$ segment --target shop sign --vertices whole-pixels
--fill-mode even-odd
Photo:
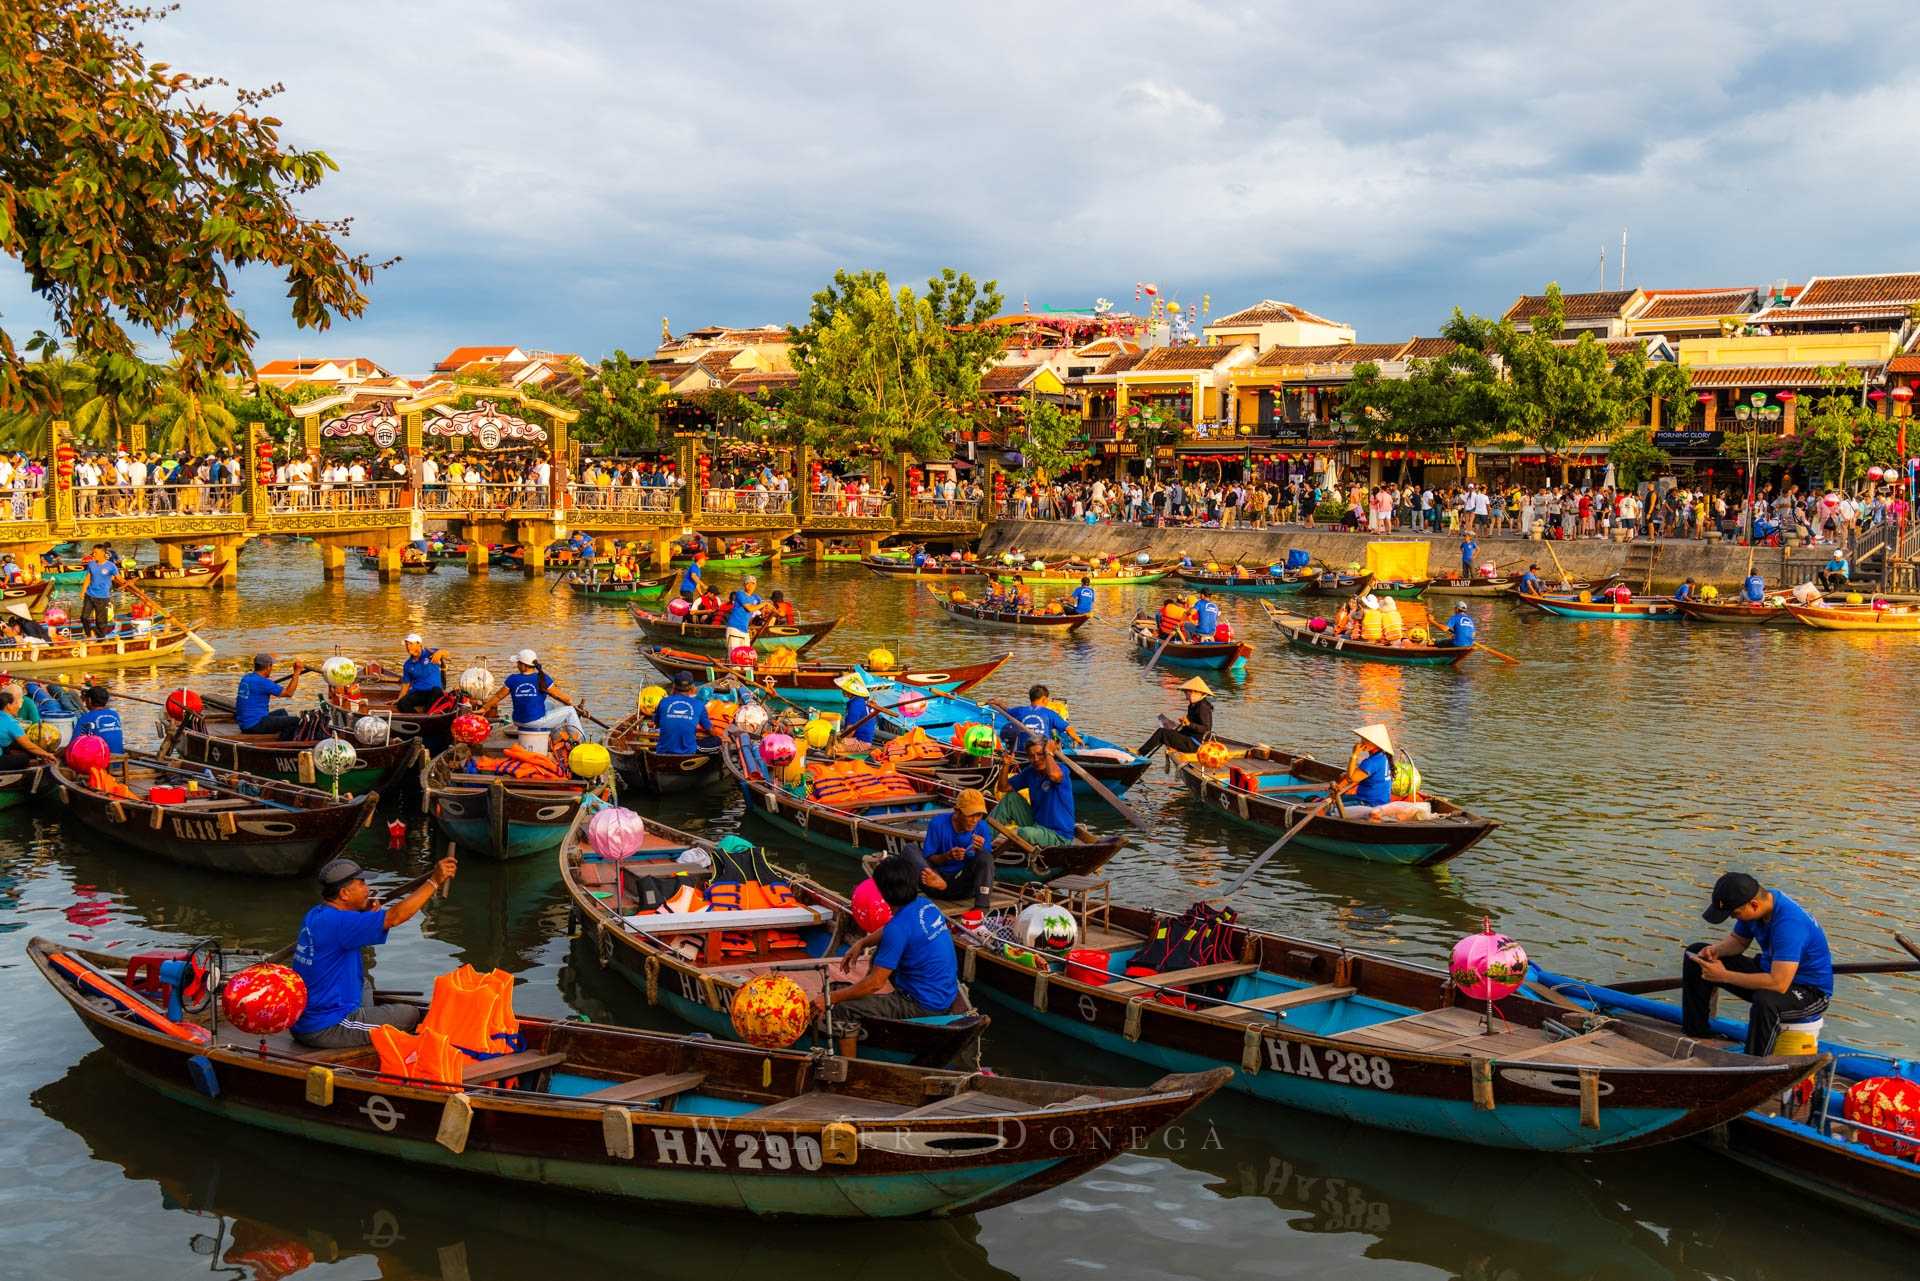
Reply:
[[[1652,444],[1657,448],[1670,451],[1683,450],[1717,449],[1723,441],[1724,433],[1719,431],[1655,431],[1652,435]]]

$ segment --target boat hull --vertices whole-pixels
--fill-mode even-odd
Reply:
[[[1874,610],[1871,605],[1851,606],[1803,606],[1790,604],[1785,608],[1792,617],[1812,627],[1823,630],[1888,633],[1920,631],[1920,610],[1905,608]]]
[[[1302,652],[1406,666],[1431,667],[1452,667],[1463,661],[1473,647],[1403,645],[1390,645],[1338,636],[1330,632],[1313,632],[1304,617],[1282,613],[1269,607],[1269,618],[1293,648]]]
[[[1516,598],[1552,616],[1566,619],[1600,621],[1671,621],[1681,617],[1678,603],[1669,598],[1636,597],[1626,602],[1596,600],[1583,602],[1571,596],[1535,595],[1515,592]]]
[[[138,635],[118,632],[106,638],[88,641],[62,640],[46,646],[10,648],[0,647],[0,669],[18,675],[139,665],[177,658],[186,643],[185,632],[154,630]]]
[[[28,804],[44,783],[47,772],[42,765],[26,769],[0,772],[0,812]]]
[[[280,742],[180,728],[172,736],[172,753],[185,761],[308,786],[332,786],[332,778],[320,779],[314,768],[311,751],[315,742]],[[340,792],[355,795],[371,791],[391,792],[425,761],[426,749],[418,739],[402,739],[386,744],[369,745],[355,742],[357,766],[338,777]]]
[[[1157,652],[1159,664],[1206,670],[1223,670],[1244,665],[1253,652],[1251,645],[1238,642],[1222,642],[1202,643],[1170,641],[1162,645],[1161,639],[1151,631],[1142,632],[1137,629],[1134,634],[1136,654],[1151,659]]]
[[[1791,616],[1785,608],[1759,604],[1739,603],[1725,604],[1688,600],[1676,602],[1682,614],[1688,621],[1727,625],[1763,625],[1791,621]]]
[[[644,638],[650,645],[686,647],[706,651],[724,652],[726,648],[726,627],[716,624],[677,622],[663,615],[640,609],[636,606],[630,610]],[[768,627],[752,635],[753,648],[764,653],[776,648],[788,648],[803,653],[814,647],[838,625],[838,618],[783,626]]]
[[[969,623],[1040,634],[1068,635],[1086,625],[1093,617],[1089,614],[1028,614],[980,608],[969,603],[958,603],[935,596],[938,603],[950,618]]]
[[[1183,582],[1196,587],[1203,587],[1213,592],[1242,595],[1277,596],[1302,594],[1310,580],[1271,575],[1251,575],[1246,578],[1201,572],[1185,571],[1176,573]]]

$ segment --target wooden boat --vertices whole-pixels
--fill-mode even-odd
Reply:
[[[1516,575],[1504,574],[1491,577],[1444,577],[1431,580],[1427,589],[1429,595],[1447,597],[1497,597],[1511,594],[1511,589],[1518,580]]]
[[[468,544],[465,540],[432,542],[429,546],[429,556],[437,562],[465,562],[468,552]]]
[[[1269,618],[1293,648],[1306,652],[1338,657],[1403,665],[1437,667],[1457,665],[1472,651],[1472,647],[1418,645],[1407,642],[1389,644],[1339,636],[1330,631],[1318,632],[1311,629],[1309,618],[1282,611],[1262,600]]]
[[[726,651],[726,629],[723,624],[680,622],[667,615],[633,606],[630,611],[646,640],[655,645],[678,645]],[[768,626],[751,633],[754,648],[762,652],[775,648],[791,648],[803,653],[815,646],[838,625],[838,618],[796,623],[791,626]]]
[[[1096,587],[1150,585],[1158,583],[1175,571],[1178,562],[1167,561],[1115,574],[1101,572],[1093,566],[1077,566],[1071,563],[1041,571],[1024,570],[1015,565],[992,570],[996,575],[1037,586],[1079,586],[1083,577],[1089,579],[1089,585]]]
[[[1205,767],[1191,754],[1168,752],[1191,796],[1211,809],[1275,837],[1290,829],[1326,798],[1329,785],[1344,776],[1343,768],[1268,747],[1220,740],[1230,751],[1225,765]],[[1434,814],[1429,820],[1371,821],[1352,805],[1313,818],[1292,840],[1290,847],[1367,861],[1408,866],[1428,866],[1448,861],[1477,844],[1501,824],[1496,820],[1477,815],[1442,797],[1422,794]]]
[[[284,1034],[266,1039],[209,1027],[209,1011],[169,1020],[164,1007],[122,982],[123,956],[78,951],[39,937],[28,944],[33,964],[90,1032],[137,1081],[204,1112],[418,1166],[683,1208],[845,1219],[966,1215],[1021,1199],[1094,1169],[1201,1103],[1224,1083],[1225,1072],[1167,1076],[1145,1088],[1066,1085],[731,1045],[716,1040],[522,1016],[525,1051],[472,1063],[462,1089],[380,1075],[375,1050],[311,1051]]]
[[[975,663],[959,664],[932,670],[908,670],[874,673],[857,663],[803,662],[790,671],[777,673],[730,665],[712,656],[661,646],[649,646],[642,650],[642,657],[668,679],[682,670],[691,672],[703,685],[729,678],[748,680],[789,701],[835,708],[843,706],[847,697],[833,682],[857,669],[885,677],[889,681],[934,693],[953,694],[969,691],[999,670],[1012,655],[1003,653]]]
[[[115,625],[104,638],[87,638],[77,626],[54,629],[56,640],[46,645],[0,646],[0,669],[16,676],[152,663],[178,656],[187,641],[185,630],[165,624],[147,624],[147,619]]]
[[[666,594],[674,577],[668,576],[623,581],[597,578],[585,580],[571,575],[564,581],[571,594],[579,599],[608,603],[628,604],[641,601],[657,600]]]
[[[1358,594],[1363,586],[1371,582],[1370,575],[1327,571],[1316,575],[1307,576],[1304,580],[1305,584],[1300,594],[1309,597],[1345,597]]]
[[[621,785],[656,796],[688,792],[724,781],[717,744],[689,756],[660,754],[656,749],[657,733],[650,717],[636,711],[616,722],[608,734],[606,745]]]
[[[420,559],[414,560],[402,559],[399,566],[402,573],[421,575],[437,572],[439,562],[429,555],[423,555]],[[361,552],[358,557],[360,568],[368,570],[378,570],[380,567],[378,554]]]
[[[1798,1120],[1773,1097],[1709,1135],[1710,1143],[1742,1164],[1834,1204],[1908,1232],[1920,1232],[1920,1160],[1920,1146],[1908,1140],[1904,1156],[1898,1145],[1882,1142],[1893,1151],[1879,1152],[1866,1140],[1883,1137],[1845,1120],[1842,1110],[1846,1087],[1859,1080],[1885,1076],[1920,1081],[1920,1069],[1911,1058],[1899,1059],[1822,1038],[1818,1049],[1833,1058],[1833,1075],[1820,1077],[1806,1120]],[[1681,1026],[1681,1010],[1675,1005],[1534,968],[1532,975],[1545,989],[1602,1013],[1674,1027]],[[1713,1019],[1713,1033],[1744,1045],[1745,1024],[1726,1018]]]
[[[966,577],[987,574],[991,568],[976,561],[952,561],[930,557],[924,566],[916,566],[911,559],[885,556],[863,556],[859,562],[866,568],[882,575],[925,577]]]
[[[1676,601],[1677,605],[1683,616],[1690,621],[1737,625],[1760,625],[1787,621],[1791,616],[1785,607],[1741,600],[1711,601],[1693,599]]]
[[[431,756],[445,750],[452,744],[451,724],[456,717],[471,709],[462,694],[451,694],[442,709],[419,712],[401,712],[394,709],[401,695],[397,682],[378,683],[369,675],[360,683],[345,690],[328,685],[323,696],[323,706],[333,727],[349,738],[356,722],[366,715],[377,715],[388,721],[390,736],[395,739],[419,739]]]
[[[86,776],[61,765],[47,766],[52,794],[76,821],[105,837],[155,857],[204,870],[288,877],[312,872],[343,849],[355,832],[373,818],[378,792],[335,798],[327,792],[228,770],[187,766],[149,753],[129,752],[111,767],[112,778],[135,793],[125,797],[94,789]],[[171,803],[150,799],[151,787],[186,788],[190,782],[193,789]]]
[[[125,581],[144,590],[208,589],[218,585],[232,562],[223,562],[210,565],[186,565],[178,569],[159,564],[140,567],[127,574]]]
[[[1920,608],[1901,605],[1877,607],[1873,604],[1825,604],[1803,605],[1789,603],[1785,608],[1792,617],[1810,626],[1824,630],[1872,632],[1905,632],[1920,631]]]
[[[1580,620],[1641,621],[1665,621],[1680,618],[1679,605],[1670,597],[1636,596],[1625,602],[1601,598],[1582,601],[1577,594],[1534,594],[1515,592],[1516,598],[1555,617]]]
[[[54,581],[44,576],[38,580],[7,585],[0,589],[0,609],[15,605],[23,605],[33,614],[42,613],[46,605]],[[84,580],[85,574],[82,570],[80,579]]]
[[[1137,653],[1150,658],[1158,652],[1160,663],[1186,667],[1222,670],[1244,664],[1254,651],[1250,645],[1236,641],[1167,641],[1163,648],[1154,623],[1136,616],[1131,631]]]
[[[494,567],[520,569],[524,566],[525,548],[519,544],[503,545],[489,545],[489,564]]]
[[[0,811],[16,808],[29,802],[44,784],[46,777],[46,765],[37,765],[19,769],[0,770]]]
[[[316,772],[311,753],[319,738],[283,740],[274,734],[247,734],[230,718],[202,713],[171,725],[162,752],[199,765],[304,785],[332,788],[333,780]],[[390,796],[428,757],[426,746],[416,737],[397,737],[386,743],[366,744],[353,737],[358,763],[337,780],[342,794],[382,793]]]
[[[88,578],[83,562],[79,563],[58,563],[54,566],[44,567],[37,580],[55,585],[70,586],[84,584]]]
[[[767,866],[756,851],[745,869],[716,845],[648,818],[643,848],[618,865],[594,853],[584,840],[584,814],[559,854],[561,877],[572,904],[573,933],[590,938],[598,961],[638,986],[652,1004],[665,1006],[681,1019],[713,1035],[737,1040],[729,1013],[737,989],[761,974],[782,973],[815,997],[824,994],[826,964],[860,937],[846,901]],[[858,1057],[938,1068],[964,1060],[977,1063],[980,1037],[990,1020],[976,1011],[925,1018],[863,1020],[866,1033]],[[637,895],[624,890],[641,878],[667,878],[703,889],[715,872],[677,862],[688,850],[701,852],[724,879],[790,885],[796,907],[686,913],[641,912]],[[795,1048],[834,1050],[817,1024]]]
[[[816,559],[823,563],[860,563],[864,558],[864,554],[857,546],[829,543],[827,547]],[[787,554],[783,559],[788,563],[804,563],[809,558],[805,552]]]
[[[709,556],[704,566],[705,571],[742,570],[764,568],[772,563],[772,552],[727,556]],[[693,564],[692,556],[676,556],[669,562],[672,567],[683,569]]]
[[[881,710],[876,720],[876,738],[883,743],[919,727],[935,740],[950,744],[958,727],[965,724],[987,724],[1000,737],[1009,721],[991,706],[959,695],[920,697],[914,692],[886,682],[870,679],[870,702]],[[1082,733],[1080,743],[1066,742],[1064,753],[1115,794],[1122,794],[1142,777],[1150,765],[1150,759],[1096,735]],[[953,769],[979,768],[979,761],[956,751],[949,766]],[[1085,781],[1076,775],[1074,783],[1075,798],[1093,800],[1097,795]]]
[[[951,618],[984,625],[1052,635],[1069,635],[1092,620],[1091,614],[1045,613],[1023,613],[1011,610],[989,608],[972,601],[957,602],[936,594],[934,599]]]
[[[1211,591],[1234,594],[1275,596],[1301,594],[1312,580],[1295,575],[1265,571],[1236,575],[1229,570],[1213,571],[1198,569],[1175,570],[1176,576],[1189,585],[1206,588]]]
[[[611,798],[612,775],[591,781],[576,778],[530,779],[490,773],[465,773],[463,768],[475,751],[467,744],[456,744],[428,761],[421,776],[426,813],[460,848],[486,858],[503,861],[550,853],[560,847],[582,804],[590,797]]]
[[[723,742],[722,761],[745,798],[748,811],[799,840],[833,853],[861,858],[868,854],[920,848],[926,825],[938,814],[950,812],[955,789],[933,779],[907,775],[920,795],[916,800],[846,810],[790,794],[769,780],[754,748],[744,755],[737,741]],[[1017,883],[1054,880],[1064,876],[1092,874],[1106,864],[1125,844],[1121,836],[1097,837],[1082,826],[1079,841],[1057,847],[1021,849],[1003,838],[995,845],[995,882]]]
[[[1131,979],[1123,976],[1128,962],[1170,918],[1139,908],[1092,899],[1060,904],[1079,922],[1079,947],[1109,954],[1106,973],[1064,967],[1061,958],[1007,945],[1011,915],[1045,889],[997,892],[986,930],[954,933],[964,976],[976,995],[1100,1051],[1162,1067],[1233,1068],[1229,1087],[1263,1100],[1384,1128],[1492,1147],[1567,1153],[1616,1151],[1684,1138],[1729,1121],[1816,1070],[1825,1058],[1755,1058],[1718,1051],[1668,1032],[1629,1026],[1516,994],[1487,1007],[1458,996],[1446,970],[1229,924],[1222,949],[1234,960]]]

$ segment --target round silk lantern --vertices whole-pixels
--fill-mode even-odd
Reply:
[[[1717,599],[1720,593],[1717,587],[1709,583],[1701,589],[1701,596],[1703,600],[1710,601]]]
[[[495,679],[490,670],[484,667],[476,666],[464,670],[459,679],[459,686],[463,692],[476,701],[482,701],[490,695],[495,687]]]
[[[203,711],[203,701],[196,691],[185,689],[175,689],[168,694],[165,701],[165,710],[169,720],[180,721],[190,714],[197,715]]]
[[[855,889],[851,897],[851,914],[856,925],[865,934],[870,934],[880,929],[891,921],[893,913],[874,880],[869,878],[862,881]]]
[[[1071,913],[1060,904],[1033,904],[1022,911],[1015,920],[1014,935],[1024,946],[1062,952],[1070,949],[1077,943],[1079,935],[1077,923]]]
[[[667,610],[668,614],[676,620],[684,620],[690,615],[692,608],[692,603],[683,598],[676,598],[668,603]]]
[[[756,652],[751,645],[734,646],[729,652],[728,659],[729,664],[736,667],[752,667],[756,661]]]
[[[812,1007],[806,992],[790,978],[779,974],[762,974],[743,985],[734,995],[730,1012],[732,1027],[742,1041],[759,1048],[785,1049],[797,1042],[806,1032],[812,1017]]]
[[[963,749],[969,754],[978,757],[990,756],[994,753],[996,741],[994,732],[991,727],[983,724],[973,724],[965,731],[962,742]]]
[[[815,717],[806,722],[803,732],[804,740],[809,748],[815,750],[824,750],[830,746],[834,738],[835,732],[833,724],[823,718]]]
[[[43,622],[50,627],[56,627],[69,623],[70,617],[65,609],[56,605],[48,607],[43,616]]]
[[[1844,1103],[1845,1119],[1887,1131],[1914,1136],[1914,1142],[1905,1142],[1885,1135],[1865,1133],[1858,1135],[1872,1150],[1883,1155],[1902,1157],[1910,1161],[1920,1161],[1920,1083],[1900,1077],[1884,1076],[1860,1080],[1848,1088]]]
[[[761,741],[760,749],[763,760],[772,765],[782,764],[791,760],[797,750],[794,740],[788,735],[780,733],[769,733]]]
[[[1136,561],[1139,565],[1146,566],[1152,563],[1150,553],[1142,552],[1136,556]]]
[[[68,766],[77,771],[87,771],[107,768],[111,762],[111,749],[103,738],[92,734],[79,735],[66,749],[65,758]]]
[[[471,746],[478,746],[486,741],[491,731],[491,726],[486,717],[475,713],[466,713],[454,718],[450,725],[450,732],[455,741]]]
[[[917,719],[925,714],[927,707],[927,702],[924,697],[917,695],[910,695],[899,702],[895,709],[904,719]]]
[[[263,963],[251,966],[228,978],[222,990],[222,1011],[228,1022],[244,1033],[261,1036],[272,1036],[288,1030],[301,1016],[307,1001],[307,988],[301,976],[290,967],[275,963]]]
[[[734,718],[733,723],[741,732],[750,735],[756,735],[766,728],[768,717],[765,708],[756,703],[749,703],[742,707]]]
[[[568,767],[575,777],[582,779],[593,779],[601,777],[612,767],[609,751],[599,743],[585,742],[574,747],[568,755]]]
[[[1229,751],[1225,744],[1217,740],[1208,740],[1200,745],[1196,758],[1199,764],[1208,768],[1218,768],[1225,765],[1229,757]]]
[[[866,663],[869,669],[876,671],[890,671],[896,666],[896,657],[890,650],[881,647],[870,650],[867,656]]]
[[[32,742],[43,748],[50,750],[59,746],[61,738],[61,729],[52,723],[41,721],[24,727],[26,737]]]
[[[316,744],[312,750],[314,765],[320,772],[336,778],[354,767],[358,761],[357,751],[350,741],[337,737],[329,737]]]
[[[589,820],[587,828],[588,844],[593,851],[604,858],[619,860],[630,857],[643,846],[646,834],[644,819],[634,811],[621,807],[607,807],[596,812]]]
[[[1324,616],[1315,616],[1309,620],[1308,627],[1311,632],[1318,633],[1323,633],[1327,631],[1330,623]]]
[[[374,715],[359,717],[354,726],[354,734],[361,744],[369,746],[377,746],[389,742],[391,737],[390,722],[387,718]]]
[[[1495,933],[1488,922],[1480,933],[1464,937],[1454,945],[1449,965],[1450,975],[1458,991],[1467,998],[1477,1000],[1500,1000],[1516,992],[1526,976],[1529,962],[1524,949],[1508,937]]]
[[[651,715],[657,708],[666,696],[666,690],[660,685],[649,685],[642,688],[637,698],[637,708],[642,714]]]
[[[358,668],[356,662],[345,656],[337,655],[325,660],[321,668],[322,675],[328,684],[338,688],[343,688],[353,684],[358,677]]]

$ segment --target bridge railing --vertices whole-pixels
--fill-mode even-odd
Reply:
[[[983,500],[958,497],[948,500],[925,495],[916,495],[907,500],[907,520],[958,521],[977,521],[982,519]]]
[[[74,486],[75,514],[79,519],[96,520],[151,518],[157,516],[228,515],[242,513],[242,485],[229,483],[209,484],[196,482],[180,485],[159,484]]]
[[[345,485],[315,482],[272,483],[267,486],[269,513],[381,511],[403,510],[408,506],[408,486],[403,482],[373,482]]]
[[[682,490],[681,486],[660,486],[574,484],[568,487],[573,507],[577,510],[594,513],[617,512],[669,512],[677,508]]]
[[[792,493],[755,489],[707,489],[700,492],[702,510],[709,513],[731,513],[761,515],[777,515],[790,514],[793,509],[793,497]]]
[[[817,491],[812,495],[811,509],[818,516],[869,518],[888,518],[893,510],[893,500],[883,494],[862,494],[857,496],[846,494],[833,495],[825,491]]]
[[[0,512],[15,523],[42,522],[47,519],[46,492],[41,484],[28,485],[24,482],[18,485],[0,489]]]
[[[534,484],[506,483],[461,484],[426,485],[422,491],[422,509],[428,512],[465,513],[550,510],[552,505],[551,487]]]

